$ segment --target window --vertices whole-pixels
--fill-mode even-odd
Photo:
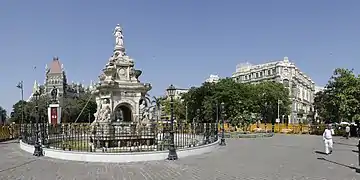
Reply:
[[[283,83],[284,87],[289,87],[289,80],[285,79],[284,78]]]
[[[262,77],[263,76],[263,72],[260,72],[260,77]]]
[[[276,74],[276,69],[274,67],[272,70],[272,74]]]
[[[271,70],[268,70],[268,75],[271,75]]]

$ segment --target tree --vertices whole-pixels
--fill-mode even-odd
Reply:
[[[185,119],[185,107],[184,105],[181,101],[181,99],[174,99],[173,103],[174,111],[174,118],[178,120],[178,121],[181,120]],[[162,105],[163,103],[165,113],[170,115],[171,111],[171,103],[170,99],[165,99],[167,100],[163,100]]]
[[[7,117],[7,113],[5,109],[0,106],[0,124],[5,124]]]
[[[66,123],[67,122],[74,122],[77,120],[78,123],[83,122],[92,122],[94,119],[94,113],[96,112],[97,106],[95,99],[89,92],[82,92],[76,97],[64,97],[60,99],[60,106],[62,109],[62,122]],[[40,96],[36,103],[35,98],[28,102],[24,101],[19,101],[13,105],[13,109],[10,121],[20,123],[22,118],[22,113],[24,113],[24,123],[35,122],[36,113],[35,108],[37,102],[40,118],[40,122],[48,118],[48,108],[51,101],[50,100],[49,96],[44,95]]]
[[[70,97],[63,98],[61,102],[62,112],[62,122],[73,123],[71,122],[84,123],[88,123],[94,121],[95,117],[93,116],[97,109],[97,105],[94,97],[92,96],[90,92],[83,92],[85,93],[80,93],[79,96],[74,98]]]
[[[324,91],[316,94],[314,104],[317,111],[319,115],[327,121],[331,122],[350,121],[357,120],[357,118],[360,113],[360,78],[354,74],[353,70],[350,70],[342,68],[335,69],[333,74],[325,87]]]
[[[237,83],[230,78],[220,80],[218,83],[205,83],[201,86],[197,88],[193,87],[182,97],[186,106],[188,106],[188,112],[190,119],[197,117],[196,110],[200,109],[199,120],[202,122],[215,122],[217,113],[220,104],[224,101],[226,118],[232,125],[243,125],[250,124],[262,115],[267,122],[274,122],[277,116],[278,101],[281,102],[280,109],[280,115],[288,115],[290,112],[290,106],[289,93],[288,89],[283,86],[283,84],[274,82],[265,82],[258,84],[243,84]]]
[[[19,101],[13,105],[13,107],[10,119],[11,122],[20,123],[21,123],[22,117],[22,113],[25,113],[23,114],[24,118],[24,123],[27,122],[29,122],[30,112],[31,112],[29,108],[27,106],[27,102],[21,100]]]
[[[153,96],[153,98],[152,102],[155,106],[155,110],[156,116],[157,118],[161,118],[161,113],[162,109],[161,111],[162,102],[164,99],[163,97],[159,97]]]
[[[280,116],[283,115],[288,115],[290,112],[290,106],[291,102],[289,98],[289,90],[283,86],[283,84],[275,82],[265,82],[255,85],[253,85],[254,91],[258,90],[257,94],[257,98],[253,98],[255,99],[255,105],[256,105],[260,108],[257,112],[261,112],[262,116],[263,117],[265,122],[270,123],[268,122],[274,123],[275,120],[278,116],[278,103],[280,103],[279,110]]]

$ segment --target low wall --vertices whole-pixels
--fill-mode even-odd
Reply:
[[[166,159],[168,155],[168,151],[148,152],[143,152],[121,153],[95,153],[83,152],[65,151],[47,148],[43,148],[44,154],[47,157],[58,159],[75,161],[94,162],[122,163],[128,162],[151,161],[158,160],[162,160]],[[183,158],[189,156],[198,155],[202,154],[216,150],[219,146],[218,147],[219,140],[213,143],[201,146],[194,147],[177,150],[178,157]],[[34,153],[34,146],[25,143],[20,140],[20,148],[25,151],[30,153]]]

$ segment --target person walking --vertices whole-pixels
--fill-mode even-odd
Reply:
[[[346,139],[349,139],[350,133],[350,127],[348,124],[345,129],[346,135]]]
[[[323,134],[323,138],[325,146],[325,153],[328,155],[332,153],[333,149],[333,144],[332,135],[334,135],[334,132],[331,126],[331,124],[328,124],[327,129],[326,128]]]

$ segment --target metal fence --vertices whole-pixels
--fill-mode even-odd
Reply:
[[[54,125],[41,123],[36,126],[36,124],[23,124],[21,128],[21,134],[23,142],[31,145],[35,145],[36,132],[38,132],[39,141],[44,147],[48,148],[59,149],[67,151],[98,152],[110,153],[131,152],[158,151],[168,150],[170,142],[170,132],[171,128],[170,124],[160,124],[156,123],[145,126],[131,123],[115,124],[110,125],[98,124],[93,126],[89,124],[64,124]],[[205,123],[183,124],[176,123],[178,124],[174,124],[174,142],[176,149],[179,149],[200,146],[218,141],[218,131],[216,123]]]

